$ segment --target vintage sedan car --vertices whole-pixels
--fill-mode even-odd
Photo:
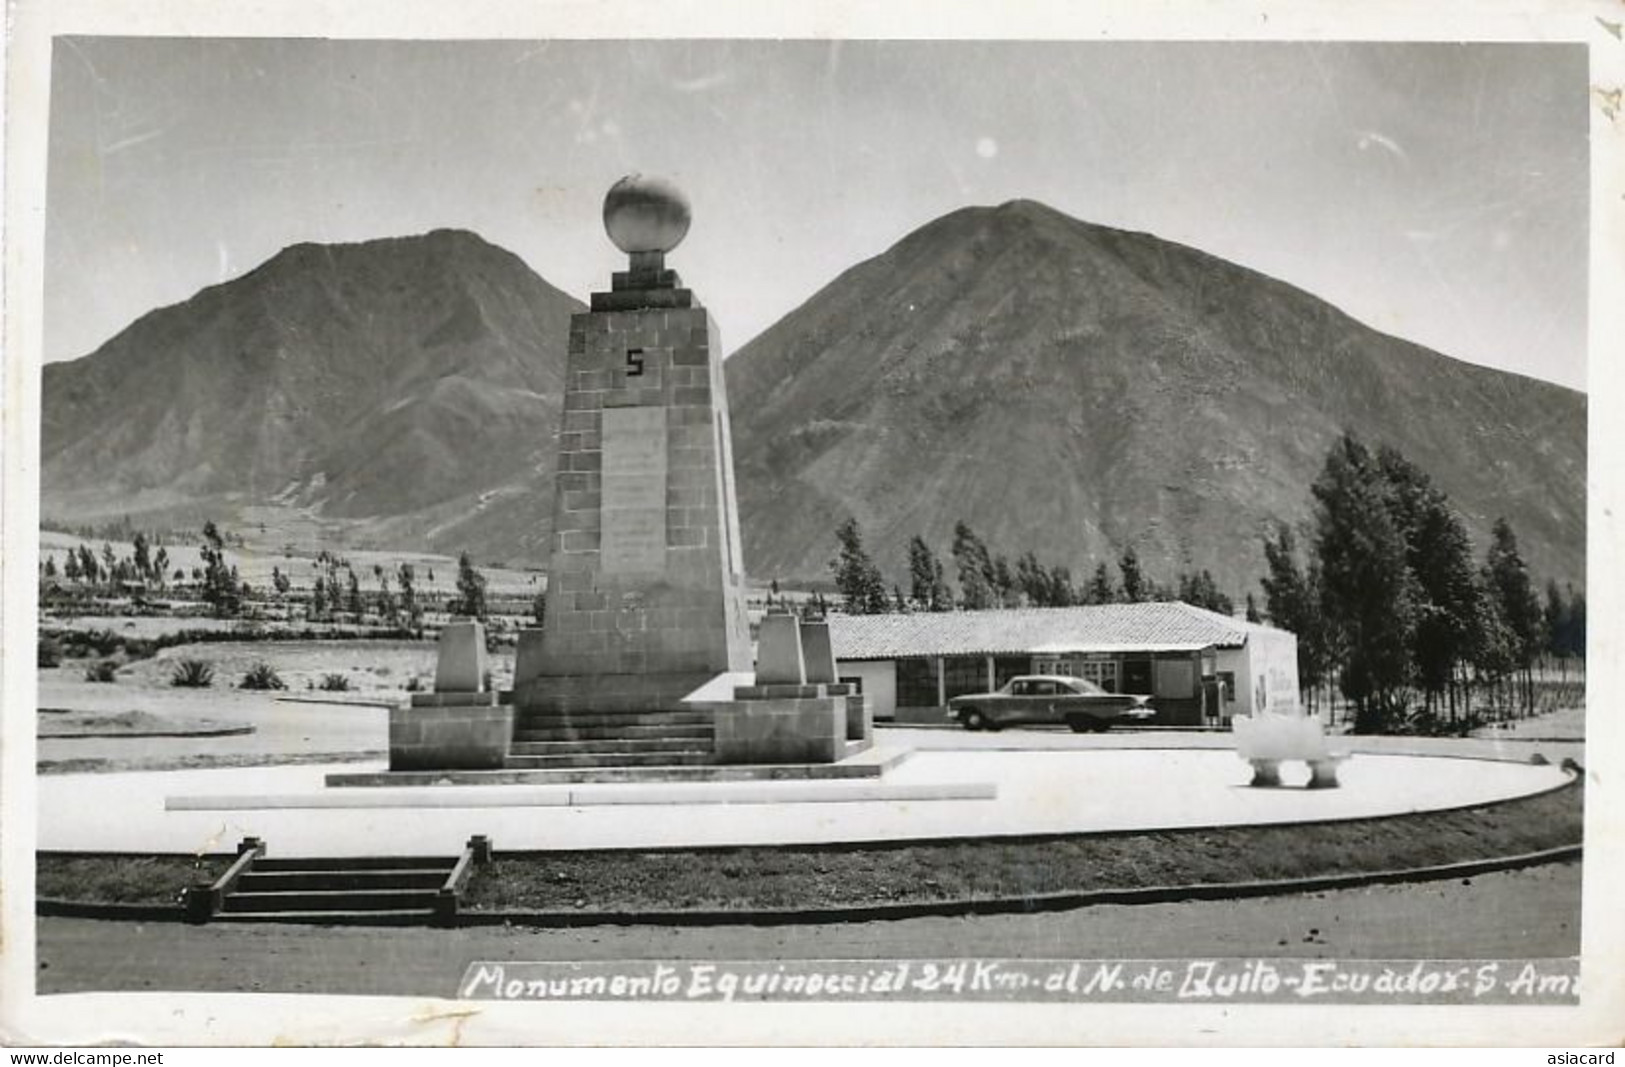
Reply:
[[[1075,732],[1105,731],[1117,722],[1144,720],[1154,716],[1155,710],[1147,706],[1149,695],[1115,694],[1086,679],[1061,675],[1029,675],[1015,677],[996,692],[957,696],[949,700],[949,714],[969,730],[996,730],[1007,724],[1065,724]]]

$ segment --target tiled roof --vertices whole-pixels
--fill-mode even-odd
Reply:
[[[1055,608],[1039,608],[873,615],[829,615],[834,656],[845,660],[887,659],[910,656],[960,655],[1076,651],[1167,650],[1243,646],[1250,631],[1273,631],[1270,627],[1247,622],[1176,601]]]

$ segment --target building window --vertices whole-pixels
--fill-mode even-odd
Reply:
[[[896,701],[898,707],[939,707],[936,665],[935,660],[929,657],[900,658],[896,662]]]
[[[986,675],[986,656],[957,656],[944,658],[945,693],[948,698],[966,694],[987,692],[989,687]]]
[[[1114,660],[1085,660],[1074,664],[1073,674],[1094,683],[1109,693],[1116,693],[1118,689],[1118,663]]]
[[[1156,696],[1174,699],[1191,699],[1197,695],[1196,684],[1197,662],[1192,658],[1160,659],[1154,661],[1154,692]]]
[[[852,693],[861,695],[863,692],[863,680],[861,676],[855,676],[851,677],[839,677],[839,684],[848,685],[852,687]]]
[[[1001,656],[994,659],[995,675],[993,689],[1000,689],[1014,677],[1030,673],[1043,673],[1043,670],[1035,670],[1032,659],[1025,656]]]

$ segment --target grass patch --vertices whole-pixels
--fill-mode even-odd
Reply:
[[[502,856],[476,874],[464,903],[469,910],[579,911],[583,912],[790,909],[1018,898],[1063,892],[1284,879],[1373,872],[1513,855],[1580,843],[1583,831],[1581,789],[1575,787],[1528,799],[1450,812],[1316,825],[1249,827],[1001,841],[970,841],[889,845],[578,852]]]
[[[113,758],[87,757],[41,760],[36,763],[36,774],[54,774],[103,773],[231,768],[340,763],[370,762],[383,759],[388,754],[380,750],[356,752],[292,753],[199,754],[143,758]]]
[[[36,859],[36,894],[39,898],[101,903],[158,905],[176,903],[182,890],[187,886],[201,882],[211,882],[222,874],[231,862],[231,858],[163,855],[139,856],[72,855],[56,853],[40,853]]]

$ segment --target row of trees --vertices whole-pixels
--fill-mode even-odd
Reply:
[[[272,569],[269,590],[255,591],[226,556],[228,538],[212,520],[204,525],[198,549],[200,563],[189,572],[182,568],[170,569],[168,550],[141,531],[133,531],[130,552],[120,557],[107,542],[99,555],[86,544],[66,550],[60,569],[53,554],[45,556],[41,566],[42,588],[50,592],[66,583],[81,592],[114,596],[133,592],[139,595],[165,589],[182,596],[190,594],[205,603],[216,618],[235,618],[243,614],[248,603],[260,597],[278,604],[303,601],[307,619],[332,622],[344,616],[355,622],[371,614],[390,627],[420,629],[425,609],[434,599],[422,591],[416,567],[404,562],[390,570],[379,564],[372,567],[375,589],[365,591],[353,566],[343,557],[324,550],[315,557],[316,575],[307,595],[295,592],[292,578],[278,566]],[[489,616],[486,579],[466,552],[458,560],[457,595],[445,605],[448,613],[486,620]],[[432,586],[435,574],[429,569],[426,579]],[[536,613],[539,620],[541,600],[538,596]]]
[[[1055,607],[1090,604],[1125,603],[1177,599],[1226,614],[1234,613],[1234,602],[1220,591],[1209,570],[1180,574],[1172,586],[1161,585],[1146,574],[1132,546],[1118,558],[1116,579],[1106,563],[1100,562],[1087,582],[1076,586],[1066,565],[1044,565],[1031,550],[1020,555],[1012,566],[1007,556],[992,552],[984,540],[964,521],[956,523],[950,555],[958,585],[958,595],[949,583],[945,563],[921,536],[912,537],[908,551],[909,586],[906,594],[899,583],[888,584],[864,545],[860,524],[850,516],[835,530],[839,550],[830,565],[846,613],[873,614],[887,612],[973,610],[1001,607]]]
[[[1385,446],[1374,453],[1348,433],[1334,444],[1311,490],[1316,508],[1313,531],[1304,562],[1292,530],[1282,527],[1264,541],[1267,570],[1263,585],[1269,619],[1298,635],[1300,683],[1312,705],[1331,683],[1354,705],[1357,732],[1382,732],[1398,727],[1419,695],[1421,718],[1455,723],[1474,719],[1474,699],[1531,711],[1535,701],[1534,666],[1542,656],[1584,657],[1585,595],[1548,582],[1542,604],[1509,522],[1497,519],[1483,563],[1476,563],[1464,522],[1428,476],[1396,450]]]
[[[99,556],[87,543],[66,550],[62,567],[58,568],[55,555],[47,555],[42,564],[42,575],[45,579],[65,581],[111,592],[138,582],[153,587],[161,587],[171,580],[178,582],[186,580],[186,572],[177,568],[171,573],[167,548],[150,540],[144,532],[136,532],[133,539],[132,552],[123,556],[116,554],[111,543],[104,543]]]

